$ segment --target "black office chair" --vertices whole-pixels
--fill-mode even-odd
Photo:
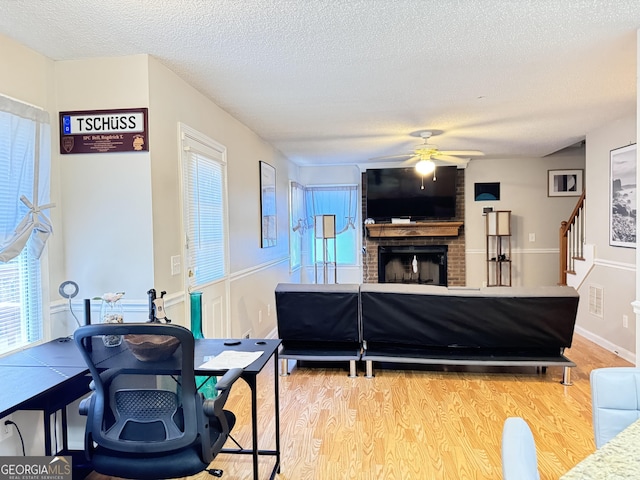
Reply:
[[[215,399],[205,399],[196,389],[194,373],[194,338],[190,331],[180,326],[155,323],[98,324],[79,327],[74,334],[74,338],[91,372],[93,393],[80,403],[80,413],[87,416],[85,435],[85,454],[96,472],[106,475],[132,479],[153,480],[189,476],[206,470],[213,459],[221,450],[235,423],[235,415],[223,409],[233,384],[242,372],[241,368],[229,370],[217,383],[218,394]],[[123,341],[117,347],[107,347],[104,343],[116,343],[120,337]],[[220,476],[223,472],[213,469],[209,473]],[[108,336],[112,342],[103,342],[103,336]]]

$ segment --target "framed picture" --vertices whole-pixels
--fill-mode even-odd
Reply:
[[[610,151],[610,245],[617,246],[635,248],[636,240],[636,220],[635,216],[636,204],[636,144],[616,149]]]
[[[567,196],[580,196],[583,191],[583,170],[579,169],[574,170],[548,170],[548,197]]]
[[[500,182],[492,182],[490,183],[475,183],[474,186],[475,201],[495,201],[500,200]]]
[[[261,219],[261,248],[271,247],[276,245],[277,236],[276,221],[277,223],[276,206],[276,171],[274,167],[265,162],[259,161],[260,173],[260,197]]]

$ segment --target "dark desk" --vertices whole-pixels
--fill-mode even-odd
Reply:
[[[196,340],[194,353],[196,374],[204,376],[208,375],[215,376],[223,375],[224,371],[201,370],[197,368],[205,362],[205,357],[217,355],[225,350],[246,351],[264,351],[260,357],[244,369],[241,378],[249,385],[251,392],[252,450],[226,449],[221,453],[250,454],[253,458],[253,480],[259,479],[258,464],[259,455],[275,456],[276,460],[269,479],[274,479],[276,474],[280,472],[280,433],[279,410],[279,389],[277,369],[278,365],[278,350],[281,340],[243,339],[239,345],[231,346],[225,346],[223,340],[202,339]],[[259,449],[258,440],[257,407],[257,377],[271,357],[273,358],[274,378],[274,390],[275,410],[274,414],[275,424],[275,450],[267,450]]]
[[[59,339],[18,352],[0,359],[0,373],[3,379],[3,389],[5,393],[0,401],[0,418],[18,410],[40,410],[44,411],[45,435],[45,455],[52,455],[51,440],[50,415],[62,409],[63,433],[63,449],[67,450],[66,423],[66,406],[90,391],[88,369],[74,343],[65,339]],[[222,376],[226,371],[201,370],[197,368],[205,362],[205,357],[214,356],[226,350],[247,351],[264,351],[263,355],[244,369],[241,376],[251,389],[252,431],[252,449],[225,449],[222,453],[241,454],[250,454],[253,458],[253,476],[255,480],[259,478],[258,461],[259,455],[276,456],[275,463],[270,476],[272,480],[280,470],[279,386],[277,373],[279,340],[243,339],[238,345],[230,346],[224,345],[225,339],[196,339],[194,357],[196,374],[203,376]],[[275,450],[263,450],[258,447],[257,397],[257,377],[271,357],[274,361],[275,437]],[[112,349],[105,349],[104,363],[115,361],[124,346]]]
[[[4,357],[0,358],[0,370],[3,380],[3,394],[0,400],[0,418],[19,410],[35,410],[43,412],[45,443],[45,455],[49,456],[55,453],[52,448],[51,416],[60,410],[62,425],[62,452],[68,451],[67,420],[66,406],[89,392],[90,377],[86,365],[75,345],[67,337],[29,348]]]

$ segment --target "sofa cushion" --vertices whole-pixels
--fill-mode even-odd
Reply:
[[[579,297],[575,289],[568,287],[542,287],[530,288],[520,287],[471,289],[416,285],[388,284],[362,284],[361,289],[361,310],[364,341],[375,343],[467,348],[556,349],[571,346]]]
[[[277,285],[275,292],[278,333],[284,344],[291,341],[312,342],[320,341],[333,342],[360,342],[359,301],[359,284],[296,284],[282,283]]]

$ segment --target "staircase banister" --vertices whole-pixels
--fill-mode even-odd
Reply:
[[[581,195],[568,220],[561,223],[560,236],[565,235],[566,233],[574,223],[576,218],[580,212],[583,207],[586,197],[586,190],[583,190]]]

